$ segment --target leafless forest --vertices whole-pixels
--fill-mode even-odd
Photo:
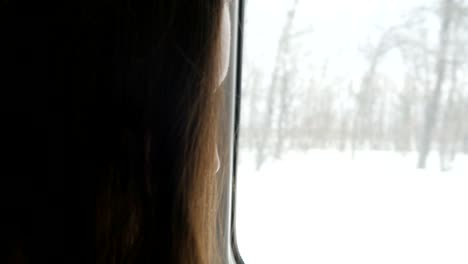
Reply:
[[[356,53],[362,63],[350,74],[337,73],[330,64],[339,64],[339,58],[331,62],[326,56],[314,56],[309,53],[320,54],[320,48],[314,47],[314,41],[304,41],[315,34],[314,25],[304,26],[296,21],[302,0],[291,0],[278,30],[277,44],[271,69],[266,70],[251,60],[249,56],[249,47],[245,47],[246,51],[243,78],[241,130],[241,147],[254,152],[258,169],[267,159],[278,159],[288,150],[303,151],[313,149],[334,149],[349,153],[350,158],[364,150],[389,151],[402,153],[418,153],[413,166],[423,169],[427,166],[428,155],[438,155],[440,170],[448,170],[452,161],[459,155],[468,155],[468,2],[463,0],[448,0],[426,1],[419,7],[410,7],[398,23],[381,28],[370,38],[362,40]],[[249,19],[246,23],[246,44],[249,37]],[[344,67],[354,67],[349,63]]]

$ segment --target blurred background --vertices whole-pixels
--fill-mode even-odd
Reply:
[[[239,148],[236,224],[240,253],[247,263],[468,263],[468,59],[468,2],[463,0],[355,0],[351,1],[281,0],[246,0],[240,137]]]

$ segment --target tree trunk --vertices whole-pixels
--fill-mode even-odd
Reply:
[[[441,26],[439,36],[439,47],[436,64],[436,79],[435,86],[429,99],[429,101],[426,106],[423,131],[419,150],[419,154],[417,167],[423,170],[426,166],[426,160],[431,149],[431,145],[434,132],[435,125],[437,121],[437,116],[439,112],[441,94],[442,86],[445,80],[446,64],[446,56],[449,40],[449,29],[452,17],[452,0],[442,0],[441,5],[442,14],[441,21]]]
[[[258,170],[266,159],[266,152],[268,148],[268,142],[271,138],[273,128],[273,118],[276,113],[275,112],[276,100],[278,96],[278,81],[284,67],[285,55],[285,49],[288,45],[289,40],[289,36],[291,32],[292,26],[296,11],[298,0],[296,0],[288,13],[285,24],[282,31],[280,39],[276,58],[270,86],[267,90],[267,104],[262,125],[262,129],[264,132],[259,138],[257,145],[256,166]]]

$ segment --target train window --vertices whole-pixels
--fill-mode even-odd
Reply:
[[[238,251],[245,263],[468,263],[468,74],[468,0],[389,0],[319,1],[297,0],[271,1],[249,0],[245,4],[241,102],[237,154],[235,200],[235,226]]]

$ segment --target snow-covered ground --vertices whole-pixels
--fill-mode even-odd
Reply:
[[[288,153],[282,160],[267,162],[259,172],[254,169],[253,154],[241,152],[238,170],[237,208],[237,239],[240,252],[246,264],[303,263],[323,264],[327,263],[392,264],[440,263],[445,264],[468,263],[468,155],[458,155],[451,171],[439,172],[437,155],[430,156],[428,170],[415,169],[416,157],[413,153],[406,156],[385,152],[360,152],[353,161],[349,154],[332,151],[310,151],[306,153]]]

